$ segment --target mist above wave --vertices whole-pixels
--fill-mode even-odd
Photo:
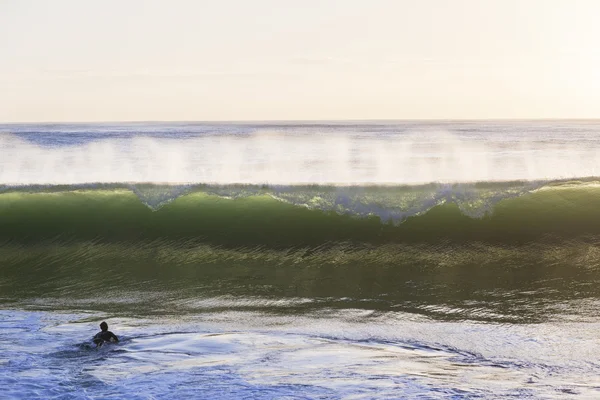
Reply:
[[[241,136],[224,134],[171,137],[132,136],[103,138],[99,135],[73,146],[62,146],[28,140],[15,134],[0,134],[0,183],[13,185],[147,182],[176,184],[187,183],[295,185],[304,184],[418,184],[427,183],[529,180],[550,180],[600,175],[600,143],[566,140],[546,140],[538,134],[530,136],[511,131],[505,135],[467,136],[444,131],[408,132],[383,135],[336,131],[299,133],[283,130],[259,132]]]

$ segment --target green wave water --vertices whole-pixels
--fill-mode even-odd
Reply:
[[[199,187],[173,188],[148,185],[144,187],[108,186],[94,187],[7,188],[0,196],[0,285],[2,301],[70,309],[79,305],[122,313],[196,313],[206,309],[247,309],[289,313],[336,308],[351,308],[418,313],[449,320],[462,318],[500,322],[536,322],[549,318],[563,301],[582,301],[577,310],[580,319],[594,314],[594,304],[585,302],[598,297],[600,257],[600,187],[593,181],[546,183],[528,191],[530,184],[516,183],[474,185],[469,189],[434,186],[337,188]],[[382,216],[403,212],[409,217],[385,220]]]
[[[549,183],[530,189],[531,185],[513,183],[476,185],[467,189],[431,185],[416,187],[357,187],[349,188],[319,187],[276,189],[265,187],[235,187],[215,188],[206,186],[179,188],[152,186],[140,187],[106,186],[93,188],[65,187],[5,189],[0,195],[0,240],[7,242],[32,243],[48,240],[71,241],[131,242],[159,240],[204,243],[232,248],[261,247],[277,249],[303,247],[313,247],[342,242],[371,245],[449,241],[453,243],[480,242],[504,244],[519,244],[544,240],[580,240],[600,234],[600,186],[594,181]],[[174,189],[177,197],[168,197]]]

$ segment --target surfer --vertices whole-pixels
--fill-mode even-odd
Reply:
[[[110,331],[108,331],[108,327],[107,323],[103,321],[100,324],[101,331],[94,336],[93,341],[98,347],[102,346],[106,342],[112,342],[116,343],[120,341],[115,334]]]

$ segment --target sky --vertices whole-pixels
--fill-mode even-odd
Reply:
[[[287,120],[448,119],[595,118],[600,118],[600,0],[592,0],[170,0],[114,0],[92,1],[70,0],[0,0],[0,122]]]

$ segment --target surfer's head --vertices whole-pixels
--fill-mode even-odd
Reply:
[[[108,330],[108,326],[106,322],[101,322],[100,325],[100,327],[102,331],[106,331]]]

